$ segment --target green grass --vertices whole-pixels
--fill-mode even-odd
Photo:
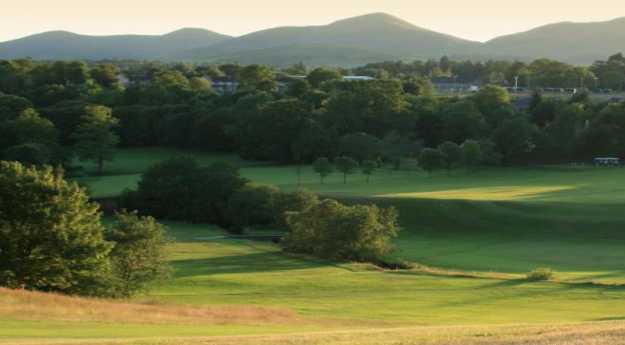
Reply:
[[[625,238],[625,169],[556,167],[483,169],[472,173],[455,171],[450,175],[444,172],[430,176],[418,171],[377,171],[369,185],[361,174],[350,176],[344,185],[340,174],[331,175],[323,186],[310,167],[304,167],[299,185],[294,166],[264,166],[242,162],[235,157],[204,155],[204,163],[223,158],[241,163],[243,175],[254,182],[277,185],[284,190],[307,189],[348,202],[372,202],[400,209],[402,232],[396,240],[396,257],[431,267],[427,270],[381,271],[369,265],[332,263],[327,261],[287,256],[271,243],[220,238],[222,231],[212,226],[168,223],[171,233],[179,241],[169,250],[176,273],[174,279],[157,287],[145,299],[177,304],[202,305],[253,305],[292,309],[307,320],[309,329],[325,328],[329,323],[338,328],[360,327],[476,325],[578,322],[625,319],[625,287],[616,284],[625,284],[624,244]],[[105,176],[84,178],[94,196],[115,196],[124,188],[133,186],[149,162],[168,155],[158,149],[137,163],[131,158],[149,153],[139,150],[120,153],[116,165],[109,166]],[[226,324],[162,329],[164,335],[203,335],[294,332],[302,329],[302,325],[275,325],[260,328]],[[35,325],[11,319],[11,326],[0,325],[0,337],[18,338]],[[555,282],[527,282],[524,275],[537,267],[549,267],[555,271]],[[123,336],[149,336],[160,332],[151,326],[133,325]],[[93,337],[101,337],[99,326],[84,324],[86,332],[93,329]],[[42,326],[41,337],[56,338],[49,326]],[[63,327],[72,330],[79,325],[69,322]]]
[[[443,171],[429,177],[424,172],[379,170],[375,173],[370,184],[361,174],[349,175],[347,184],[343,184],[342,176],[336,173],[327,178],[323,186],[310,167],[303,167],[299,186],[295,166],[250,166],[244,163],[241,171],[244,176],[258,183],[275,184],[286,190],[304,188],[334,197],[395,206],[400,211],[403,230],[396,243],[396,257],[426,265],[448,269],[483,272],[493,271],[521,275],[539,266],[547,266],[556,270],[558,279],[584,282],[625,283],[625,268],[622,263],[622,242],[625,238],[625,219],[621,216],[625,205],[625,169],[585,167],[503,168],[484,169],[471,173],[456,170],[450,175]],[[138,175],[116,175],[87,180],[96,196],[115,196],[117,191],[136,184]]]
[[[338,264],[317,260],[290,257],[283,254],[273,244],[239,240],[215,240],[202,242],[180,242],[171,249],[176,269],[176,279],[150,293],[156,299],[185,304],[247,304],[291,308],[306,317],[370,320],[402,324],[435,325],[587,321],[625,316],[625,305],[616,302],[625,297],[625,288],[554,283],[530,283],[523,280],[505,280],[447,277],[407,271],[393,272],[375,270],[366,265]],[[188,240],[190,232],[204,237],[208,229],[188,227],[184,235]]]

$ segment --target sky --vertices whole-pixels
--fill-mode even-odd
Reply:
[[[116,0],[96,1],[74,0],[20,0],[16,1],[0,0],[0,42],[50,30],[63,30],[92,35],[127,34],[162,34],[186,27],[204,28],[226,34],[236,36],[255,31],[280,26],[324,25],[339,19],[375,12],[384,12],[397,16],[418,26],[471,40],[484,41],[497,36],[523,31],[545,24],[563,21],[587,22],[608,20],[625,16],[625,7],[622,0],[450,0],[443,1],[403,0],[317,0],[304,2],[296,0],[177,0],[173,1],[135,0]]]

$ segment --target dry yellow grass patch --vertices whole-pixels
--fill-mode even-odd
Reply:
[[[625,322],[598,322],[588,323],[557,325],[478,326],[462,327],[413,327],[304,333],[294,334],[255,336],[197,337],[154,340],[137,339],[133,340],[58,340],[39,342],[26,341],[14,343],[20,345],[51,344],[58,345],[198,345],[625,345]]]
[[[158,324],[165,323],[172,324],[248,324],[271,323],[295,323],[299,320],[295,313],[287,309],[269,308],[250,306],[191,306],[150,303],[135,303],[110,300],[73,297],[57,294],[35,292],[0,288],[0,317],[19,320],[92,321],[122,323]]]

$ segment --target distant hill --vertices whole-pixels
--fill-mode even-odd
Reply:
[[[489,56],[517,57],[524,59],[534,59],[544,57],[577,64],[589,64],[598,59],[604,59],[617,52],[625,52],[625,17],[605,22],[581,23],[566,22],[547,25],[525,32],[499,37],[485,43],[481,50],[482,54]]]
[[[55,31],[42,33],[11,41],[0,43],[0,58],[5,59],[29,57],[42,60],[85,59],[89,60],[110,59],[168,59],[182,51],[200,47],[205,47],[229,39],[229,36],[202,29],[182,29],[165,35],[131,35],[93,36],[81,35],[64,31]]]
[[[181,57],[194,60],[244,61],[253,59],[254,54],[261,53],[264,60],[276,65],[292,64],[301,61],[313,65],[332,64],[346,66],[387,59],[437,58],[443,55],[453,55],[475,50],[481,44],[420,28],[393,16],[381,12],[338,21],[328,25],[303,27],[281,27],[257,32],[222,42],[210,47],[196,49],[184,53]]]
[[[0,43],[0,59],[27,57],[38,59],[139,59],[178,60],[204,62],[236,62],[244,64],[259,63],[281,67],[301,62],[310,66],[333,65],[346,67],[387,60],[406,60],[436,58],[446,55],[455,58],[478,59],[482,60],[496,58],[530,60],[545,57],[578,64],[588,64],[618,52],[625,52],[625,18],[593,23],[573,23],[567,22],[548,25],[525,32],[499,37],[485,43],[471,41],[421,28],[396,17],[381,12],[337,21],[328,25],[301,27],[280,27],[256,32],[236,38],[201,29],[184,29],[160,36],[136,35],[101,36],[87,36],[61,31],[43,33],[7,42]]]

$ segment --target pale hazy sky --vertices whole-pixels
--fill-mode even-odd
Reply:
[[[561,21],[601,21],[625,16],[625,0],[400,0],[314,0],[310,1],[286,0],[220,0],[173,0],[165,1],[143,0],[112,0],[96,1],[74,0],[0,0],[0,42],[48,30],[66,30],[84,34],[100,35],[128,33],[147,34],[161,34],[184,27],[195,27],[204,28],[231,35],[239,35],[262,29],[280,26],[297,26],[326,24],[338,19],[374,12],[386,12],[402,18],[418,26],[464,38],[483,41],[499,35],[522,31],[544,24]]]

